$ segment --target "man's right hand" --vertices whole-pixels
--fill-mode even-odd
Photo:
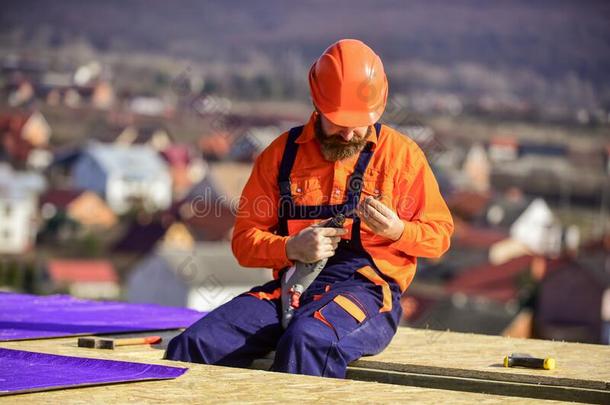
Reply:
[[[310,226],[302,230],[297,234],[289,238],[286,243],[286,251],[288,259],[295,261],[299,261],[303,263],[312,263],[333,256],[342,235],[346,234],[348,230],[341,228],[335,228]]]

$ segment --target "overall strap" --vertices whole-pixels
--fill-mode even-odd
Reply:
[[[348,180],[348,190],[346,204],[353,206],[357,205],[362,190],[364,174],[372,155],[372,143],[368,142],[361,152],[355,166],[353,171]]]
[[[288,136],[282,159],[280,164],[278,176],[278,182],[280,198],[278,210],[279,224],[278,235],[288,236],[288,231],[287,222],[289,214],[293,209],[293,202],[291,192],[290,174],[295,161],[299,146],[295,141],[302,132],[303,126],[300,126],[290,129]]]
[[[351,209],[355,208],[359,202],[362,189],[364,173],[368,165],[373,154],[372,148],[373,143],[369,141],[361,153],[355,167],[354,171],[350,177],[348,185],[349,185],[347,203]],[[358,216],[354,216],[352,227],[351,243],[351,247],[357,249],[364,250],[361,243],[360,232],[361,224],[361,220]],[[379,139],[381,132],[381,124],[377,122],[374,126],[376,132],[375,136]]]
[[[290,130],[282,159],[280,165],[278,177],[278,183],[280,198],[278,210],[278,235],[288,236],[288,219],[318,219],[327,218],[342,212],[346,213],[356,207],[360,198],[364,174],[373,154],[373,143],[369,141],[360,153],[353,172],[348,180],[348,190],[346,202],[342,204],[314,206],[303,206],[295,207],[291,192],[290,175],[298,152],[299,144],[295,142],[304,127],[300,126]],[[349,215],[354,218],[354,229],[359,241],[360,220],[357,216]],[[376,123],[374,127],[376,132],[375,136],[379,139],[382,124]]]

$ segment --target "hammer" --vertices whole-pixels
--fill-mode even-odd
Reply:
[[[522,367],[540,369],[552,370],[556,367],[555,359],[551,357],[541,358],[537,358],[532,356],[528,354],[513,353],[504,358],[504,367]]]
[[[117,339],[108,339],[89,337],[82,337],[78,339],[78,347],[102,349],[108,349],[112,350],[116,348],[114,347],[133,345],[156,344],[161,342],[162,338],[159,336],[150,336],[146,337],[127,338]]]

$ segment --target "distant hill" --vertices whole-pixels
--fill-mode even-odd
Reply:
[[[207,2],[199,0],[108,0],[99,2],[76,0],[47,1],[43,0],[4,1],[0,17],[0,33],[4,36],[17,31],[26,39],[46,34],[50,44],[58,44],[73,36],[83,36],[100,50],[140,50],[203,60],[240,60],[257,50],[274,56],[296,49],[308,63],[328,45],[340,37],[357,37],[369,43],[387,61],[419,61],[435,65],[449,66],[459,63],[471,63],[499,71],[510,71],[517,75],[522,69],[550,80],[563,78],[569,74],[591,83],[596,90],[610,97],[609,83],[610,73],[610,1],[538,0],[534,1],[436,0],[411,1],[391,0],[282,1],[278,0],[260,1],[230,0]]]

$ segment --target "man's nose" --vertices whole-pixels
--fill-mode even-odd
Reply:
[[[345,128],[340,131],[340,134],[344,141],[349,142],[354,136],[354,128]]]

